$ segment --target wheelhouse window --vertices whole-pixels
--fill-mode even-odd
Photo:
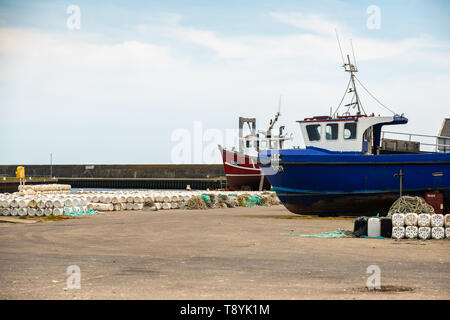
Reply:
[[[307,125],[306,128],[309,140],[312,141],[318,141],[320,140],[321,132],[321,125],[319,124],[314,124],[310,125]]]
[[[357,127],[356,123],[345,123],[344,128],[344,139],[356,139],[356,131]]]
[[[337,140],[338,138],[338,124],[336,123],[332,123],[334,124],[327,124],[325,128],[326,139],[329,140]]]

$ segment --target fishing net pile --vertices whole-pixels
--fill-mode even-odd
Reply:
[[[431,205],[427,204],[423,198],[419,197],[403,196],[396,200],[390,208],[387,216],[390,217],[396,213],[413,213],[420,214],[420,213],[435,214],[434,209]]]

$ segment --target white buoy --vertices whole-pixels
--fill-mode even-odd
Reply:
[[[403,227],[394,226],[392,230],[392,238],[399,239],[401,239],[405,237],[405,228]]]
[[[418,226],[421,227],[429,227],[431,224],[431,219],[430,214],[423,213],[418,215]]]
[[[404,222],[406,226],[417,226],[418,215],[415,213],[408,213],[405,215],[405,219]]]
[[[416,226],[407,226],[405,229],[405,234],[406,238],[411,239],[416,239],[418,235],[418,227]]]
[[[431,217],[431,226],[434,227],[443,227],[444,223],[444,216],[441,214],[432,214]]]
[[[400,213],[396,213],[392,215],[392,225],[395,227],[402,227],[404,226],[405,216],[404,214]]]
[[[418,237],[423,240],[425,240],[430,239],[431,235],[431,228],[429,227],[419,227],[418,230]]]
[[[445,236],[445,231],[443,227],[433,227],[432,230],[432,238],[435,239],[439,240],[444,238]]]

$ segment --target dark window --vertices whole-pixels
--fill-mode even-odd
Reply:
[[[313,125],[307,125],[306,128],[309,140],[312,141],[319,141],[320,139],[321,128],[320,124],[315,124]]]
[[[337,140],[338,138],[338,124],[334,123],[335,124],[327,124],[326,127],[326,139],[329,140]]]
[[[345,123],[344,128],[344,139],[356,139],[356,123]]]

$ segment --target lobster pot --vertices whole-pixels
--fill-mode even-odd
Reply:
[[[418,215],[418,226],[421,227],[430,227],[431,223],[431,218],[430,214],[427,214],[423,213]]]
[[[92,208],[90,209],[101,211],[113,211],[114,209],[114,208],[113,204],[95,203],[91,203],[89,206]],[[74,211],[77,211],[75,209],[74,207]],[[78,210],[79,210],[79,208],[77,208]]]
[[[162,198],[161,194],[157,194],[154,199],[155,199],[155,203],[156,202],[162,203],[163,201],[163,196]]]
[[[68,198],[64,200],[64,207],[72,207],[73,204],[72,199]]]
[[[126,210],[133,210],[133,203],[128,202],[125,204]]]
[[[18,208],[19,204],[18,206],[18,203],[16,199],[13,199],[10,204],[11,208]]]
[[[171,197],[171,202],[178,202],[180,200],[178,196],[174,195],[172,196]]]
[[[401,213],[397,213],[392,215],[392,225],[395,227],[403,227],[405,223],[405,215]]]
[[[378,218],[369,218],[367,228],[367,235],[370,237],[379,237],[380,235],[380,219]]]
[[[390,217],[384,217],[380,218],[380,234],[382,237],[391,238],[392,236],[392,218]]]
[[[37,207],[41,209],[45,209],[45,200],[42,199],[38,201]]]
[[[407,226],[405,229],[405,234],[406,238],[411,239],[416,239],[418,235],[418,227],[416,226]]]
[[[142,210],[143,208],[143,203],[133,203],[133,210]]]
[[[11,208],[10,212],[11,216],[17,216],[18,214],[18,208]]]
[[[167,210],[171,209],[171,204],[168,202],[163,202],[162,205],[162,209]]]
[[[44,216],[44,209],[40,208],[37,208],[36,211],[36,216]]]
[[[123,209],[123,207],[121,203],[115,203],[114,205],[113,203],[114,211],[122,211]]]
[[[96,203],[100,202],[99,201],[99,199],[98,195],[94,194],[91,198],[91,202]]]
[[[423,240],[425,240],[430,239],[431,235],[431,228],[429,227],[419,227],[418,230],[418,237]]]
[[[144,195],[144,203],[152,203],[154,202],[154,198],[150,195],[146,195],[145,197]]]
[[[353,233],[356,237],[367,236],[368,232],[368,218],[366,217],[359,217],[355,219],[354,224],[354,231]]]
[[[8,208],[1,208],[1,209],[0,211],[3,216],[7,216],[11,215],[10,210],[12,209]]]
[[[134,203],[143,203],[144,201],[143,197],[139,196],[135,196],[133,199]]]
[[[126,203],[127,201],[127,200],[126,196],[122,195],[121,195],[118,197],[119,203]]]
[[[405,237],[405,229],[404,227],[400,227],[394,226],[392,229],[392,238],[399,239],[401,239]]]
[[[45,203],[45,208],[53,208],[53,202],[50,200],[46,200]]]
[[[5,208],[10,208],[11,206],[11,201],[7,199],[5,199],[4,201],[3,199],[2,207]]]
[[[53,209],[48,207],[44,208],[46,209],[42,209],[44,210],[44,215],[47,216],[51,215],[53,213]]]
[[[53,211],[53,215],[56,216],[62,216],[64,212],[63,208],[61,208],[57,207],[59,208],[54,208]]]
[[[27,215],[30,216],[36,216],[36,209],[31,207],[28,207],[27,210]]]
[[[447,239],[450,239],[450,228],[446,228],[445,231],[445,235]]]
[[[178,203],[176,202],[171,202],[171,209],[178,209],[179,207]]]
[[[126,202],[129,203],[133,203],[134,201],[134,197],[130,195],[128,197],[127,195]]]
[[[407,213],[405,216],[405,221],[404,221],[406,226],[417,226],[418,216],[416,213]]]
[[[62,208],[64,207],[64,203],[61,200],[57,199],[53,201],[53,204],[54,208]]]
[[[433,240],[434,239],[438,239],[436,240],[443,239],[445,236],[445,231],[443,227],[433,227],[431,232]]]
[[[162,208],[162,206],[160,202],[156,202],[154,203],[157,210],[161,210]]]
[[[72,201],[72,207],[80,207],[81,205],[81,201],[77,198],[73,198]]]
[[[18,203],[18,207],[21,208],[25,208],[27,205],[27,201],[24,199],[20,199],[16,202]]]
[[[168,203],[172,201],[171,200],[169,196],[164,196],[162,200],[163,200],[164,203]]]
[[[118,204],[119,202],[119,197],[117,196],[112,196],[111,199],[111,203],[114,204]]]
[[[63,209],[63,214],[65,215],[69,215],[71,214],[73,210],[72,211],[72,207],[65,206]]]
[[[450,214],[446,214],[444,217],[444,223],[446,228],[450,228]]]
[[[103,196],[103,201],[100,201],[106,204],[111,204],[112,202],[112,197],[108,195],[104,195],[106,196]]]
[[[431,215],[431,226],[434,227],[443,227],[444,223],[444,216],[441,214],[435,214]]]

